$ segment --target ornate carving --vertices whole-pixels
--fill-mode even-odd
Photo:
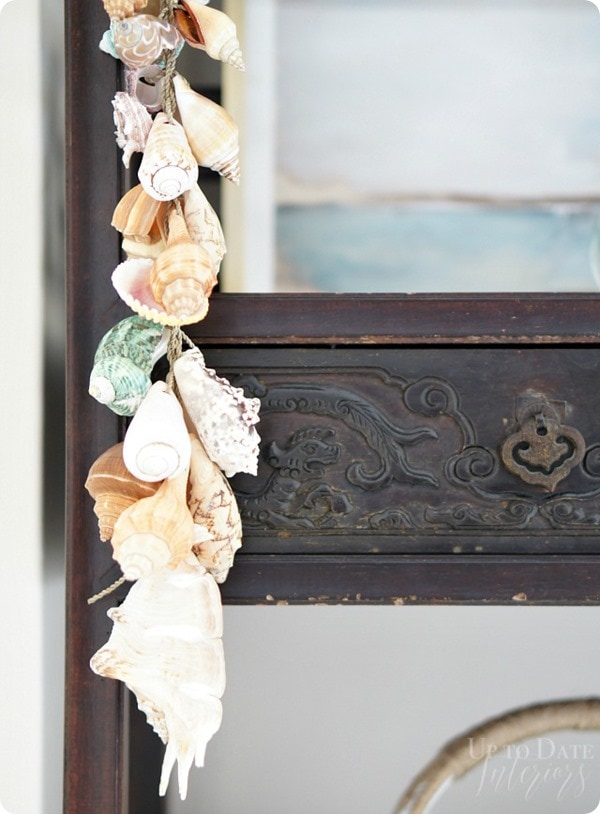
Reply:
[[[448,509],[434,510],[429,508],[425,513],[425,519],[435,525],[443,525],[454,529],[477,528],[496,529],[506,527],[522,529],[527,527],[532,519],[537,513],[537,506],[527,501],[512,501],[505,506],[495,507],[478,507],[463,503]]]

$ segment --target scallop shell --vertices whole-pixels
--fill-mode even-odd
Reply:
[[[157,381],[152,386],[138,409],[127,430],[124,441],[123,455],[125,464],[131,473],[142,480],[151,482],[171,478],[175,478],[188,469],[191,451],[190,442],[181,407],[176,397],[163,381]]]
[[[158,113],[154,121],[146,145],[138,174],[139,179],[146,193],[160,201],[173,200],[192,187],[198,177],[198,166],[190,148],[183,128],[178,122],[171,120],[163,113]]]
[[[205,50],[207,54],[213,58],[230,64],[243,72],[245,68],[235,23],[224,13],[216,9],[192,0],[180,0],[180,5],[174,9],[174,22],[187,42],[194,47]]]
[[[135,413],[139,405],[150,389],[151,383],[150,375],[155,363],[166,351],[168,336],[164,329],[138,316],[131,316],[122,320],[110,329],[101,340],[95,353],[94,364],[90,377],[89,390],[90,395],[119,415],[131,416]]]
[[[174,78],[174,85],[177,103],[181,120],[192,151],[198,164],[216,171],[236,184],[239,184],[239,131],[236,123],[222,107],[192,90],[186,79],[177,73]]]
[[[169,236],[166,250],[159,255],[154,264],[150,276],[150,284],[154,298],[168,313],[174,316],[182,323],[196,322],[204,318],[208,310],[208,299],[217,280],[207,251],[194,242],[189,235],[184,217],[173,208],[169,216]]]
[[[183,40],[178,29],[166,21],[149,14],[137,14],[137,15],[118,20],[113,20],[110,27],[114,48],[120,60],[127,66],[131,68],[138,68],[150,65],[158,60],[165,49],[174,50],[181,44]]]
[[[123,234],[122,248],[129,258],[149,257],[155,259],[166,247],[164,236],[166,232],[166,214],[169,202],[160,202],[146,193],[142,186],[138,184],[131,189],[122,197],[114,211],[112,219],[112,225]]]
[[[146,109],[137,98],[123,92],[117,92],[112,101],[114,111],[113,118],[117,128],[116,133],[117,145],[124,150],[122,159],[125,167],[129,167],[131,157],[134,152],[140,152],[144,150],[149,132],[152,126],[152,118]]]
[[[205,249],[210,257],[213,272],[216,276],[219,271],[221,261],[226,252],[225,240],[220,222],[214,210],[199,186],[196,184],[184,194],[183,210],[188,232],[193,241]]]
[[[188,503],[195,525],[195,543],[193,551],[199,561],[214,577],[218,583],[225,582],[235,554],[242,544],[242,527],[240,515],[232,489],[217,465],[208,456],[202,444],[195,436],[191,436],[192,450],[190,468],[190,495]]]
[[[145,8],[146,4],[146,0],[103,0],[103,4],[106,12],[111,18],[120,20],[133,15]]]
[[[189,556],[193,542],[194,532],[194,523],[186,502],[187,469],[177,477],[163,481],[154,495],[139,500],[123,511],[115,523],[112,537],[113,557],[119,564],[127,580],[134,580],[150,573],[157,568],[175,565]]]
[[[111,539],[115,522],[125,509],[137,501],[155,494],[159,483],[148,483],[135,478],[127,469],[123,461],[122,450],[123,446],[122,442],[111,447],[99,456],[90,468],[86,482],[85,487],[95,501],[94,511],[98,518],[100,538],[103,542]]]
[[[183,404],[209,457],[230,477],[239,472],[257,474],[260,437],[254,425],[259,421],[260,400],[256,398],[246,398],[242,389],[234,387],[225,379],[218,376],[214,370],[206,367],[202,353],[197,349],[185,351],[176,361],[173,367],[176,381]]]
[[[133,585],[122,605],[107,612],[114,624],[109,640],[91,659],[91,669],[99,675],[123,681],[136,696],[139,708],[146,714],[148,722],[167,745],[161,775],[159,793],[165,795],[173,765],[177,760],[180,798],[186,798],[189,771],[193,762],[203,766],[206,745],[221,724],[222,710],[220,699],[225,687],[225,670],[222,640],[222,611],[219,590],[213,578],[197,563],[183,562],[173,569],[161,569],[141,578]]]
[[[128,94],[136,98],[145,108],[150,113],[155,113],[162,110],[162,85],[164,77],[164,70],[158,65],[154,64],[135,69],[125,67],[125,84]]]

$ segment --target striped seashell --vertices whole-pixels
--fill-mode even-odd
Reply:
[[[114,48],[120,60],[127,66],[131,68],[141,68],[152,64],[158,60],[165,49],[174,50],[183,42],[182,36],[177,28],[166,21],[148,14],[139,14],[134,16],[111,21],[111,31]]]
[[[160,201],[166,201],[175,199],[191,188],[198,178],[198,164],[191,150],[183,128],[177,121],[171,120],[163,113],[158,113],[155,119],[148,137],[138,175],[140,181],[146,193]]]
[[[174,21],[185,39],[191,46],[205,50],[210,57],[232,65],[243,72],[245,68],[235,23],[223,12],[194,0],[180,0],[179,4],[174,10]]]
[[[103,0],[103,4],[106,12],[111,19],[116,19],[120,20],[133,15],[145,8],[148,0]]]
[[[117,205],[113,213],[111,225],[123,234],[122,248],[129,258],[134,257],[156,258],[166,247],[165,237],[166,229],[166,215],[169,203],[159,201],[146,193],[142,186],[138,184],[126,192]]]

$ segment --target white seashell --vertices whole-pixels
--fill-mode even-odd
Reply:
[[[259,421],[260,400],[256,398],[246,398],[241,388],[234,387],[225,379],[218,376],[215,371],[206,367],[202,353],[197,349],[185,351],[175,362],[173,368],[180,395],[186,410],[208,455],[229,477],[238,472],[257,474],[260,437],[254,425]]]
[[[243,72],[245,68],[235,23],[223,12],[194,0],[180,0],[180,4],[174,9],[174,21],[187,42],[194,47],[205,50],[207,54],[213,58],[230,64]]]
[[[154,64],[137,68],[125,68],[125,84],[128,94],[136,98],[146,109],[150,113],[156,113],[162,110],[162,103],[161,99],[162,87],[164,76],[164,70],[158,65]]]
[[[127,66],[131,68],[138,68],[150,65],[157,61],[164,50],[174,50],[184,41],[177,28],[166,21],[149,14],[138,14],[118,20],[112,20],[110,30],[112,37],[114,48],[120,60]]]
[[[191,436],[192,453],[190,467],[190,495],[188,504],[195,524],[195,533],[193,551],[199,561],[214,577],[218,583],[224,582],[233,563],[235,553],[242,545],[242,527],[240,515],[232,489],[217,465],[208,456],[201,442],[196,437]]]
[[[188,468],[190,460],[191,446],[181,407],[177,399],[163,381],[158,381],[151,387],[132,420],[125,435],[123,450],[123,459],[129,471],[139,479],[150,482],[176,477]]]
[[[122,605],[107,612],[114,624],[109,640],[91,659],[91,669],[99,675],[123,681],[136,696],[139,708],[146,714],[148,722],[167,745],[158,793],[165,795],[172,766],[177,760],[180,797],[186,799],[188,774],[193,762],[202,766],[207,743],[220,726],[222,711],[220,699],[225,687],[225,671],[222,641],[222,611],[219,590],[213,578],[198,563],[182,562],[174,569],[163,568],[141,578],[133,585]]]
[[[228,113],[219,105],[192,90],[186,79],[177,73],[174,78],[174,88],[180,116],[190,147],[198,164],[216,171],[236,184],[239,184],[239,133],[237,125]]]
[[[129,167],[131,157],[134,152],[140,152],[144,150],[152,124],[152,118],[146,109],[137,98],[123,92],[117,92],[112,101],[114,112],[113,116],[116,128],[117,145],[124,150],[122,159],[125,167]]]
[[[173,200],[192,187],[198,177],[198,164],[192,153],[183,128],[177,121],[171,120],[163,113],[158,113],[155,119],[148,137],[138,175],[140,181],[147,194],[161,201]]]
[[[226,252],[225,240],[220,222],[214,210],[199,186],[195,184],[184,195],[183,211],[189,235],[197,244],[205,249],[210,257],[214,275],[218,274],[221,261]]]

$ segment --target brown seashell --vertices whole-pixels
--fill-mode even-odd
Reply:
[[[187,42],[194,47],[205,50],[207,54],[213,58],[230,64],[239,70],[245,70],[235,23],[223,12],[211,7],[192,0],[180,0],[179,6],[174,9],[174,22]]]
[[[131,258],[156,258],[166,247],[165,237],[166,229],[166,214],[169,202],[161,202],[147,194],[140,183],[127,192],[121,199],[113,212],[112,225],[123,234],[122,250]]]
[[[154,495],[138,501],[123,512],[115,523],[112,541],[114,559],[119,563],[127,580],[134,580],[164,566],[174,567],[189,555],[193,544],[194,524],[186,502],[186,494],[188,474],[187,470],[177,477],[164,480]]]
[[[111,19],[123,19],[133,15],[145,8],[147,0],[103,0],[103,4],[106,12]]]
[[[149,132],[152,126],[152,118],[146,109],[136,97],[123,92],[117,92],[112,101],[114,111],[113,116],[116,128],[117,145],[124,150],[122,159],[125,167],[129,167],[131,157],[134,152],[140,152],[144,150]]]
[[[178,74],[174,78],[174,85],[179,114],[190,146],[197,163],[215,171],[237,184],[239,183],[239,132],[237,124],[221,106],[192,90],[186,79]]]
[[[119,443],[105,451],[92,465],[89,471],[85,487],[95,501],[94,511],[97,516],[101,541],[107,541],[111,539],[115,523],[125,509],[141,499],[153,495],[159,487],[159,483],[148,483],[140,480],[131,474],[125,466],[122,453],[123,443]]]
[[[169,216],[169,236],[166,249],[156,260],[150,274],[150,284],[155,300],[170,314],[185,322],[196,321],[204,318],[208,310],[208,299],[217,280],[209,254],[194,242],[189,236],[184,217],[173,208]]]
[[[181,44],[182,38],[178,29],[166,21],[149,14],[138,14],[121,19],[112,20],[111,31],[115,50],[121,60],[129,68],[141,68],[152,64],[158,60],[164,50],[174,50]]]
[[[196,182],[198,177],[198,165],[189,145],[183,128],[178,122],[171,120],[163,113],[158,113],[155,119],[148,137],[138,175],[140,181],[146,193],[160,201],[172,200],[180,196]]]

